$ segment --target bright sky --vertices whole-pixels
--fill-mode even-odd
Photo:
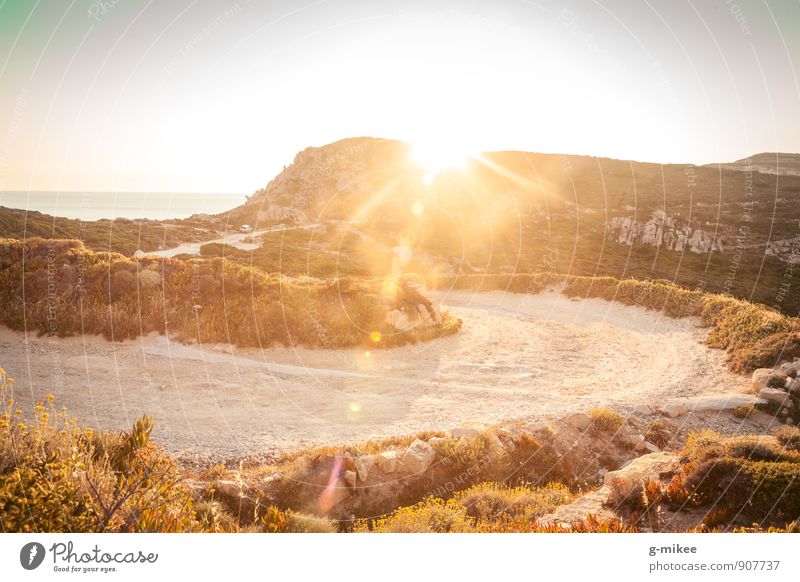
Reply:
[[[403,139],[428,147],[483,150],[505,149],[584,154],[665,162],[731,161],[761,151],[800,151],[800,3],[794,0],[674,0],[460,1],[305,0],[281,1],[121,0],[0,0],[0,190],[250,192],[266,184],[301,149],[346,137],[367,135]]]

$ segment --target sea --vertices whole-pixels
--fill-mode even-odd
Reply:
[[[246,201],[245,195],[240,193],[197,193],[175,192],[66,192],[44,191],[23,192],[19,191],[0,191],[0,206],[31,211],[37,211],[54,216],[80,219],[87,221],[103,219],[126,218],[131,219],[142,218],[158,220],[185,218],[198,213],[214,214],[226,211],[242,204]]]

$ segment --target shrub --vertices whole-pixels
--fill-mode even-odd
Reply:
[[[776,524],[781,524],[800,515],[800,454],[793,450],[787,450],[776,438],[766,435],[744,435],[732,437],[724,437],[712,431],[702,431],[690,435],[684,455],[687,473],[686,486],[700,505],[710,505],[719,510],[710,512],[706,525],[711,527],[735,520],[766,521]],[[791,439],[789,431],[781,431]]]
[[[800,452],[800,428],[786,425],[776,428],[775,435],[779,442],[785,447],[794,451]]]
[[[771,520],[780,522],[796,518],[800,513],[800,464],[788,462],[749,461],[743,459],[723,458],[706,461],[696,466],[688,476],[688,484],[701,503],[709,504],[740,516],[750,522]]]
[[[102,334],[108,339],[130,339],[153,331],[199,342],[234,342],[241,346],[267,347],[277,342],[329,348],[362,345],[381,348],[434,339],[458,332],[462,321],[445,312],[438,322],[400,332],[386,320],[386,308],[379,294],[382,283],[345,277],[325,282],[307,280],[303,282],[222,258],[169,258],[145,257],[133,261],[119,254],[89,252],[77,241],[46,240],[34,238],[23,241],[0,238],[0,322],[16,330],[38,330],[40,334],[56,332],[60,337],[78,334]],[[417,313],[419,308],[431,307],[428,299],[410,287],[400,297],[401,307]],[[382,340],[373,343],[369,335],[376,331]],[[54,269],[58,279],[54,286],[51,281]],[[81,305],[80,313],[73,308],[78,301]]]
[[[369,531],[385,533],[443,533],[468,532],[475,531],[474,521],[467,514],[467,509],[452,500],[446,501],[439,498],[430,498],[412,506],[399,509],[388,517],[372,521],[358,521],[355,526],[356,531]]]
[[[533,487],[521,486],[512,488],[502,484],[494,483],[483,483],[457,493],[453,498],[454,502],[466,508],[468,515],[480,521],[516,520],[514,519],[531,520],[554,511],[558,506],[570,502],[573,496],[565,485],[554,483],[542,487]]]
[[[195,505],[195,517],[199,524],[202,531],[211,533],[234,532],[238,530],[238,525],[236,520],[226,509],[222,504],[217,501],[201,501]]]
[[[136,422],[131,431],[114,436],[98,434],[90,429],[82,429],[62,411],[55,410],[51,396],[46,404],[37,404],[32,421],[26,420],[21,411],[15,410],[11,380],[0,370],[0,395],[3,401],[0,411],[0,523],[6,532],[183,531],[196,528],[192,502],[173,461],[149,440],[152,424],[146,416]]]
[[[593,408],[588,414],[592,422],[591,428],[594,432],[612,434],[616,433],[623,426],[623,417],[617,412],[607,408]]]

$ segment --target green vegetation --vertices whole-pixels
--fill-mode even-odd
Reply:
[[[445,312],[436,324],[399,331],[386,321],[388,309],[397,309],[418,318],[418,305],[429,305],[421,294],[399,279],[389,300],[382,295],[382,282],[342,278],[327,282],[296,281],[223,259],[173,259],[149,257],[134,260],[115,253],[96,253],[85,249],[79,241],[34,239],[22,241],[0,238],[0,322],[16,330],[26,329],[61,337],[78,334],[101,334],[110,339],[129,339],[151,332],[168,333],[182,340],[201,342],[229,342],[243,346],[268,346],[275,343],[329,348],[367,344],[380,348],[427,340],[456,332],[462,323]]]
[[[624,421],[622,416],[617,412],[607,408],[594,408],[587,413],[592,422],[591,429],[596,432],[615,434],[622,426]]]
[[[196,529],[191,497],[183,483],[174,461],[149,440],[152,425],[146,417],[136,422],[131,431],[118,434],[95,433],[90,429],[82,429],[62,411],[56,410],[50,397],[47,403],[37,405],[33,420],[29,421],[14,406],[12,381],[0,370],[0,521],[3,532],[163,532],[190,531]]]
[[[785,527],[800,516],[800,452],[785,447],[779,440],[769,436],[750,435],[731,437],[725,437],[708,430],[691,435],[684,453],[686,487],[696,505],[711,508],[706,523],[709,527],[728,527],[732,525],[757,523],[762,526]],[[785,437],[797,436],[790,429],[779,431]]]
[[[46,215],[39,212],[4,208],[0,206],[0,231],[3,237],[14,238],[22,240],[30,238],[65,239],[80,240],[88,248],[98,252],[115,252],[130,256],[138,250],[149,251],[177,246],[185,242],[207,240],[218,236],[216,228],[220,226],[224,229],[224,224],[192,219],[163,221],[140,219],[134,220],[122,218],[110,220],[84,221]]]
[[[557,506],[570,502],[573,496],[565,486],[557,484],[540,487],[521,486],[512,488],[496,483],[482,483],[457,493],[447,501],[431,497],[413,506],[401,508],[388,517],[372,520],[362,520],[355,525],[356,531],[407,533],[456,533],[490,531],[530,531],[541,527],[536,518],[554,511]]]
[[[767,531],[796,531],[800,509],[800,452],[785,445],[796,445],[798,429],[779,429],[776,437],[748,435],[727,438],[707,430],[692,435],[683,454],[683,465],[667,484],[646,479],[639,491],[620,505],[631,513],[629,518],[601,520],[592,515],[568,527],[541,521],[558,507],[572,502],[582,490],[564,471],[553,470],[561,455],[552,450],[528,467],[518,462],[526,455],[538,456],[548,448],[548,433],[541,433],[544,444],[534,439],[518,439],[510,453],[491,429],[466,440],[465,451],[482,450],[475,465],[436,463],[416,485],[390,478],[383,496],[384,511],[376,514],[377,505],[362,504],[369,496],[355,497],[360,515],[383,515],[355,520],[319,515],[321,492],[327,488],[332,470],[353,469],[353,455],[321,449],[279,462],[284,485],[275,488],[255,489],[253,483],[268,482],[276,467],[258,466],[239,473],[218,465],[197,474],[183,470],[151,440],[152,424],[148,417],[139,418],[130,431],[111,433],[82,428],[62,410],[56,410],[52,397],[36,406],[31,421],[14,405],[12,380],[0,369],[0,529],[5,532],[174,532],[185,531],[266,533],[360,531],[389,532],[634,532],[645,523],[652,532],[660,528],[661,509],[707,513],[700,530]],[[380,443],[370,443],[350,449],[354,452],[381,450]],[[461,485],[442,497],[442,483]],[[436,496],[419,496],[416,501],[404,502],[423,491],[436,491]],[[392,484],[403,483],[409,493],[399,496]],[[465,468],[474,472],[475,485],[464,478]],[[591,437],[601,449],[608,446],[602,437]],[[516,474],[510,470],[515,464],[523,469]],[[407,438],[384,444],[409,443]]]

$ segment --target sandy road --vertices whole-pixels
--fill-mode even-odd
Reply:
[[[659,403],[679,396],[744,391],[747,381],[724,368],[724,354],[701,344],[706,332],[691,319],[673,320],[649,310],[593,299],[576,301],[557,294],[526,295],[454,292],[437,294],[436,299],[464,321],[462,332],[441,340],[389,350],[236,349],[229,346],[186,346],[156,335],[113,344],[95,336],[53,340],[0,328],[0,363],[16,377],[17,400],[27,405],[51,391],[83,423],[101,428],[123,428],[145,412],[155,417],[156,437],[177,455],[203,460],[269,455],[308,444],[333,444],[475,423],[494,423],[511,419],[544,420],[601,405],[627,410],[640,403]]]

